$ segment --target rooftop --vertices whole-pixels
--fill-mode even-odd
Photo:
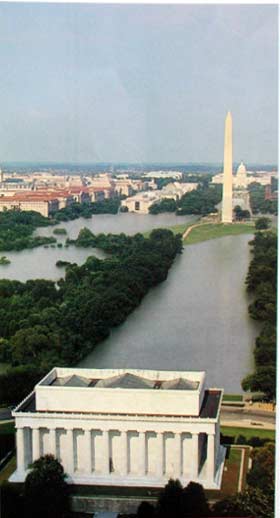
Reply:
[[[116,415],[176,416],[185,418],[215,413],[219,407],[222,391],[218,390],[205,391],[205,372],[189,371],[166,371],[131,369],[97,369],[63,368],[58,367],[51,370],[35,387],[35,404],[36,412],[55,412],[69,414],[101,415],[105,414]],[[24,401],[15,411],[15,414],[22,411]]]
[[[49,384],[53,386],[76,387],[116,388],[129,389],[139,389],[184,390],[197,390],[200,382],[186,379],[181,377],[169,380],[152,380],[128,372],[123,374],[97,379],[87,378],[73,374],[74,375],[57,377]]]

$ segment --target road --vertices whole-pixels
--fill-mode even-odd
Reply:
[[[221,413],[221,424],[224,425],[231,426],[229,425],[236,426],[258,428],[271,429],[275,429],[275,413],[255,409],[245,408],[237,408],[226,406],[222,406]]]

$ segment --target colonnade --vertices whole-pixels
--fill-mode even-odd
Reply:
[[[82,468],[83,473],[94,478],[116,476],[127,479],[131,476],[139,478],[149,477],[157,479],[163,479],[169,476],[167,468],[167,436],[172,436],[172,453],[173,477],[184,479],[198,480],[199,476],[200,461],[199,432],[172,432],[168,430],[160,431],[148,430],[144,431],[108,429],[103,430],[74,428],[26,428],[17,428],[17,464],[19,472],[26,472],[28,465],[45,453],[51,453],[62,461],[66,473],[72,476],[79,475],[78,463],[77,459],[78,453],[77,441],[75,433],[79,432],[82,436],[83,463]],[[214,481],[215,474],[216,447],[215,434],[207,434],[206,474],[207,480]],[[137,438],[137,472],[131,470],[131,454],[130,436],[132,432]],[[118,457],[118,470],[113,464],[112,435],[117,433],[118,441],[117,453]],[[190,454],[188,460],[187,473],[183,453],[183,441],[187,435],[190,439]],[[94,434],[98,434],[99,438],[98,446],[100,463],[97,470],[96,461],[96,454]],[[154,470],[152,473],[149,466],[149,458],[151,450],[156,461]],[[39,434],[44,430],[48,437],[48,448],[42,447],[42,435]],[[152,447],[149,442],[149,434],[152,434],[154,438]],[[64,436],[63,447],[60,442],[61,432]]]

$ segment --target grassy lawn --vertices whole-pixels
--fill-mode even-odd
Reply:
[[[253,437],[259,437],[260,439],[267,438],[265,439],[270,439],[271,441],[275,441],[275,430],[255,429],[251,428],[233,427],[222,426],[221,429],[221,433],[224,435],[236,437],[239,435],[243,435],[247,439],[249,439]]]
[[[208,224],[204,224],[197,227],[192,230],[184,242],[184,244],[195,244],[207,240],[214,239],[231,235],[248,234],[253,234],[255,230],[254,224],[250,223],[223,224],[214,224],[210,223]]]
[[[234,394],[224,394],[223,399],[223,401],[241,402],[243,401],[243,397],[242,395]]]

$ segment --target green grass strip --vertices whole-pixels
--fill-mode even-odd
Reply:
[[[230,401],[237,402],[241,402],[243,401],[243,397],[242,395],[234,394],[224,394],[223,399],[223,401]]]
[[[184,244],[194,244],[208,240],[233,235],[233,236],[243,234],[253,234],[255,231],[255,226],[250,223],[244,223],[222,224],[214,224],[211,223],[207,224],[203,224],[198,226],[193,229],[184,241]]]
[[[247,439],[249,439],[253,437],[257,437],[261,439],[269,439],[273,441],[275,441],[275,432],[274,430],[270,430],[253,428],[233,427],[221,426],[221,433],[228,436],[237,437],[238,435],[242,435]]]

